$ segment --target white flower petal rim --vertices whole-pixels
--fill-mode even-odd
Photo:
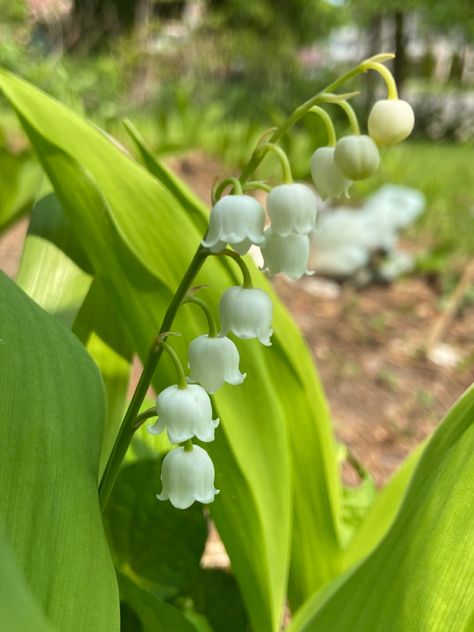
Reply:
[[[159,434],[166,428],[170,443],[181,443],[195,436],[203,442],[209,442],[214,440],[215,430],[219,423],[219,419],[212,419],[212,406],[209,396],[202,386],[195,384],[189,384],[184,390],[175,385],[169,386],[158,395],[156,404],[158,416],[158,421],[147,429],[152,434]]]
[[[239,371],[239,354],[236,345],[228,338],[224,336],[212,337],[203,335],[191,341],[188,350],[188,365],[190,369],[190,380],[199,383],[208,393],[212,394],[226,382],[232,385],[242,384],[246,376]]]
[[[215,474],[212,460],[204,449],[198,446],[194,445],[192,450],[188,451],[182,447],[178,447],[170,451],[163,459],[161,472],[162,490],[156,497],[160,500],[170,500],[171,504],[177,508],[182,509],[188,508],[196,501],[206,504],[213,502],[215,495],[220,492],[214,486],[214,480]]]
[[[310,239],[308,235],[292,234],[285,236],[275,234],[271,228],[265,230],[266,244],[261,250],[264,260],[264,267],[270,276],[280,273],[284,273],[290,278],[294,280],[300,279],[305,274],[309,274],[307,266],[310,250]]]
[[[204,247],[209,248],[213,253],[220,252],[229,243],[239,254],[245,254],[252,244],[261,245],[264,239],[263,232],[265,217],[264,209],[256,199],[248,195],[227,195],[220,199],[211,210],[208,233],[201,243]]]
[[[270,338],[273,332],[271,325],[273,308],[271,300],[265,292],[258,288],[243,288],[239,286],[228,288],[221,298],[219,305],[221,324],[221,335],[225,336],[230,331],[242,339],[258,338],[260,342],[266,346],[271,346]]]
[[[293,233],[302,234],[308,234],[314,227],[317,211],[317,198],[311,189],[300,183],[292,183],[277,186],[270,192],[267,198],[267,206],[268,214],[270,218],[273,232],[285,237]]]

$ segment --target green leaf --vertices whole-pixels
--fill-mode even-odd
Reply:
[[[291,632],[326,630],[333,630],[405,632],[409,630],[428,630],[432,632],[443,632],[447,630],[468,630],[473,618],[474,585],[472,581],[474,524],[469,508],[474,484],[474,470],[471,465],[474,448],[474,385],[464,395],[450,411],[425,448],[393,525],[379,545],[367,558],[321,595],[316,595],[296,616],[290,628]]]
[[[195,580],[207,536],[207,525],[200,504],[195,504],[187,511],[176,510],[171,504],[158,501],[156,496],[161,490],[160,472],[161,462],[156,460],[144,460],[122,467],[104,516],[107,534],[117,567],[125,573],[130,575],[144,587],[152,589],[154,593],[163,598],[168,598],[189,588]]]
[[[29,156],[24,154],[14,155],[4,148],[0,148],[0,171],[2,175],[0,182],[0,231],[5,229],[19,217],[30,209],[37,192],[42,176],[40,166]]]
[[[0,596],[0,620],[3,628],[9,632],[25,632],[30,629],[39,632],[54,632],[54,628],[46,619],[38,603],[25,580],[19,568],[12,550],[5,537],[2,529],[0,529],[0,581],[1,585]]]
[[[129,339],[120,318],[110,319],[111,306],[107,299],[106,292],[98,278],[92,283],[93,270],[77,239],[76,235],[55,194],[48,194],[34,206],[17,277],[17,283],[40,305],[70,328],[74,325],[73,331],[83,343],[99,368],[106,388],[107,404],[107,417],[99,470],[101,476],[111,450],[118,428],[123,416],[128,389],[132,351]]]
[[[97,494],[98,464],[105,412],[102,384],[97,370],[77,340],[59,323],[40,308],[9,279],[0,272],[0,381],[3,395],[0,401],[0,430],[3,450],[0,471],[0,519],[27,581],[51,621],[61,630],[89,630],[113,631],[118,629],[118,600],[116,579],[102,526]]]
[[[376,490],[375,483],[372,477],[359,463],[355,463],[352,456],[348,456],[347,461],[352,464],[360,478],[360,483],[356,486],[344,486],[343,491],[341,521],[341,541],[345,547],[354,538],[354,534],[358,534],[369,509],[373,504],[376,497]]]
[[[371,552],[387,532],[399,509],[411,478],[421,456],[426,442],[423,442],[407,457],[401,466],[376,496],[364,517],[362,522],[355,531],[345,552],[344,558],[345,566],[349,567]]]
[[[78,243],[72,227],[55,194],[48,194],[34,206],[23,250],[16,282],[33,300],[51,314],[55,316],[70,329],[92,282],[92,271],[85,255]]]
[[[109,299],[106,287],[100,279],[96,278],[92,284],[74,323],[73,330],[86,347],[88,352],[94,360],[100,371],[105,385],[107,404],[107,416],[102,445],[99,469],[99,477],[101,477],[106,465],[125,411],[131,372],[131,367],[133,352],[133,347],[123,322],[118,314],[110,317],[114,310],[114,306]]]
[[[118,572],[121,606],[121,632],[195,632],[196,628],[192,625],[178,609],[166,603],[149,591],[138,586],[127,576],[122,573]]]
[[[338,575],[342,569],[342,551],[339,532],[341,492],[336,457],[336,449],[330,424],[327,406],[310,355],[290,317],[283,308],[279,306],[274,315],[275,330],[283,332],[273,343],[274,353],[267,357],[268,378],[277,388],[280,402],[284,408],[292,453],[294,500],[291,561],[288,591],[291,609],[295,610],[317,589]],[[271,295],[275,305],[277,297]]]
[[[197,581],[193,584],[191,595],[195,609],[205,615],[215,632],[223,631],[228,632],[246,632],[250,630],[248,621],[235,578],[227,571],[220,569],[201,569],[198,574]]]

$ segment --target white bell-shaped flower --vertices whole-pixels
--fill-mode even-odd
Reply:
[[[264,267],[268,272],[270,276],[279,273],[283,273],[295,280],[299,279],[305,274],[312,274],[307,270],[307,266],[310,249],[310,240],[309,235],[293,234],[283,236],[276,234],[270,228],[265,230],[265,246],[261,250],[264,260]]]
[[[378,149],[374,141],[368,135],[350,135],[340,138],[335,147],[334,158],[337,165],[345,177],[355,181],[366,179],[375,173],[380,163],[380,158]]]
[[[223,295],[220,301],[219,307],[221,323],[221,332],[224,336],[230,331],[242,339],[258,338],[263,345],[271,346],[270,337],[272,333],[271,323],[272,319],[272,303],[270,298],[263,290],[256,288],[245,289],[240,286],[235,286],[228,289]]]
[[[316,190],[323,200],[331,198],[337,198],[343,195],[348,195],[349,188],[352,183],[350,180],[346,179],[337,165],[334,160],[334,147],[321,147],[314,152],[311,158],[310,167],[312,177]]]
[[[209,396],[203,388],[196,384],[190,384],[185,388],[180,388],[176,385],[169,386],[158,395],[156,403],[158,418],[157,422],[147,429],[153,434],[160,434],[166,427],[170,443],[180,443],[195,436],[203,442],[208,442],[214,440],[214,431],[220,419],[212,419],[212,408]]]
[[[298,183],[278,185],[269,194],[267,200],[267,210],[272,223],[272,230],[279,235],[285,236],[292,233],[303,234],[307,234],[313,230],[317,211],[317,199],[313,192],[305,185]]]
[[[372,108],[368,118],[368,131],[371,138],[381,147],[392,146],[399,143],[409,136],[413,129],[415,121],[414,113],[410,104],[404,100],[394,99],[386,99],[377,101]]]
[[[202,243],[204,247],[208,248],[214,253],[222,251],[229,243],[238,254],[242,255],[246,253],[252,244],[261,245],[264,241],[263,230],[265,218],[264,208],[253,197],[246,195],[227,195],[219,200],[214,206],[211,211],[208,233]]]
[[[160,501],[169,499],[172,505],[180,509],[185,509],[189,507],[196,501],[203,503],[211,503],[219,492],[214,486],[214,467],[211,459],[205,450],[198,446],[194,445],[192,450],[187,451],[182,447],[178,447],[170,451],[164,458],[161,471],[162,491],[156,496]]]
[[[225,382],[234,385],[242,384],[246,376],[239,371],[239,354],[236,346],[228,337],[210,337],[206,334],[193,339],[189,346],[188,355],[191,381],[200,383],[208,393],[213,393]]]

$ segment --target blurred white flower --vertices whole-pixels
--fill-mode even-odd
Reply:
[[[263,290],[256,288],[245,289],[240,286],[235,286],[228,289],[221,298],[219,306],[221,325],[221,332],[224,336],[230,331],[241,339],[258,338],[263,345],[271,346],[270,337],[272,333],[271,323],[272,319],[272,301]]]
[[[211,503],[219,492],[214,486],[214,467],[211,459],[205,450],[194,444],[193,449],[189,451],[182,447],[175,448],[166,455],[163,461],[161,470],[162,492],[156,496],[160,501],[169,499],[172,505],[180,509],[186,509],[196,501],[203,503]]]
[[[303,234],[307,234],[313,230],[317,211],[317,199],[313,192],[305,185],[298,183],[280,185],[272,189],[267,198],[267,210],[272,223],[272,229],[274,233],[284,236],[294,233]]]
[[[330,198],[337,198],[343,195],[348,195],[348,190],[352,182],[345,178],[338,166],[334,161],[334,147],[321,147],[314,152],[311,158],[310,167],[312,178],[316,189],[323,200]]]
[[[404,100],[394,99],[378,100],[372,108],[368,118],[368,129],[370,137],[381,147],[396,145],[409,136],[413,129],[415,121],[414,113],[410,104]]]
[[[265,230],[265,245],[261,249],[264,260],[264,267],[270,275],[282,273],[295,280],[299,279],[305,274],[311,274],[307,269],[308,260],[310,249],[310,240],[309,235],[293,234],[283,236],[276,234],[270,228]]]
[[[214,431],[219,423],[219,419],[212,420],[212,408],[209,396],[201,386],[194,384],[189,384],[184,390],[175,385],[166,388],[158,395],[156,403],[158,418],[157,422],[148,428],[149,432],[153,434],[160,434],[166,427],[170,443],[180,443],[195,436],[202,441],[207,442],[214,440]]]
[[[234,385],[242,384],[246,376],[239,371],[239,354],[236,346],[228,337],[210,337],[206,334],[193,339],[189,346],[188,355],[191,381],[198,382],[205,388],[207,392],[212,394],[225,382]]]
[[[335,147],[334,156],[334,160],[337,165],[344,176],[351,180],[362,180],[368,178],[376,172],[380,162],[380,156],[375,142],[368,135],[351,135],[340,138]]]
[[[238,254],[242,255],[247,252],[251,244],[261,245],[264,241],[263,230],[265,215],[264,210],[257,200],[247,195],[227,195],[218,201],[211,210],[208,233],[202,243],[204,247],[208,248],[214,253],[221,252],[229,243]]]

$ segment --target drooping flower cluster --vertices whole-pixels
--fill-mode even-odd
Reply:
[[[215,191],[215,198],[231,182],[233,193],[217,199],[212,208],[207,234],[201,243],[209,254],[229,255],[238,262],[244,277],[243,285],[227,288],[218,303],[221,328],[218,334],[208,307],[199,299],[192,297],[186,300],[199,304],[206,313],[209,324],[209,333],[197,337],[189,344],[188,355],[189,375],[187,379],[175,353],[166,346],[178,369],[178,384],[167,387],[158,395],[156,405],[157,422],[148,430],[153,433],[161,433],[166,429],[171,443],[182,444],[170,451],[163,460],[161,476],[163,487],[158,499],[169,499],[176,508],[187,508],[195,501],[210,503],[218,492],[214,486],[214,468],[211,458],[203,448],[193,444],[194,437],[203,442],[212,442],[219,419],[213,417],[211,395],[225,384],[240,385],[247,376],[239,371],[239,352],[233,341],[226,336],[230,333],[241,339],[257,338],[263,345],[271,346],[272,324],[272,301],[264,291],[253,287],[248,269],[241,258],[252,245],[260,247],[264,262],[264,270],[270,275],[283,273],[296,280],[306,274],[310,247],[309,234],[313,231],[316,219],[318,199],[309,187],[292,181],[288,159],[281,148],[267,142],[259,150],[262,157],[266,151],[274,151],[282,162],[285,182],[270,190],[265,203],[270,224],[265,229],[265,210],[257,200],[244,192],[243,183],[235,178],[224,180]],[[326,95],[347,112],[353,133],[336,140],[334,127],[328,114],[317,105],[310,110],[322,116],[328,130],[328,146],[317,149],[311,158],[310,169],[315,188],[322,199],[347,195],[352,182],[370,177],[378,169],[380,157],[378,148],[397,144],[411,133],[415,121],[410,104],[393,97],[393,85],[390,98],[374,104],[368,120],[368,135],[360,134],[359,125],[354,112],[346,100],[350,95]],[[260,185],[268,191],[270,187],[258,182],[247,185]]]
[[[202,244],[216,254],[229,245],[240,255],[245,254],[252,244],[260,246],[264,262],[264,267],[270,276],[281,272],[296,280],[302,277],[307,272],[307,264],[309,253],[309,234],[314,228],[317,210],[317,199],[314,193],[305,185],[298,183],[287,183],[275,187],[269,194],[267,200],[267,212],[272,224],[264,230],[264,209],[255,199],[247,195],[228,195],[216,202],[211,211],[209,230]]]
[[[214,467],[211,459],[206,451],[193,443],[194,437],[205,443],[213,441],[219,418],[213,418],[211,396],[225,383],[239,386],[247,376],[239,371],[239,353],[236,344],[225,335],[230,331],[240,339],[258,338],[264,345],[270,345],[272,310],[272,303],[266,293],[259,289],[236,286],[228,289],[221,298],[219,308],[222,326],[218,335],[209,307],[202,300],[192,296],[187,298],[187,302],[195,302],[206,312],[209,324],[209,333],[199,336],[191,341],[188,350],[189,375],[186,380],[183,368],[176,354],[164,340],[160,342],[170,355],[176,366],[179,384],[169,386],[159,393],[156,402],[157,421],[148,429],[151,434],[160,434],[166,429],[170,443],[182,445],[171,450],[164,458],[161,471],[162,491],[157,497],[161,500],[169,499],[174,506],[181,509],[187,508],[195,501],[206,503],[212,502],[218,491],[214,486]]]

